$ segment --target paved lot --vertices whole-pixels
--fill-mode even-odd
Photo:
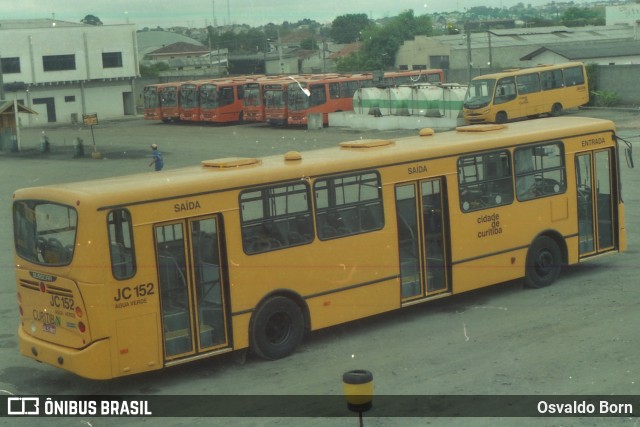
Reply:
[[[149,170],[150,143],[158,143],[165,156],[166,169],[195,164],[205,159],[233,156],[254,156],[330,146],[342,141],[364,138],[395,138],[415,131],[368,131],[341,129],[304,130],[271,128],[254,124],[231,126],[167,125],[134,120],[103,123],[94,128],[96,146],[103,158],[73,159],[72,139],[82,137],[89,153],[92,148],[91,130],[60,127],[45,130],[53,146],[50,155],[38,152],[41,129],[22,130],[23,151],[20,155],[0,153],[0,278],[0,390],[22,395],[47,394],[176,394],[243,394],[342,395],[341,373],[356,368],[373,371],[376,395],[494,394],[640,394],[639,325],[638,249],[640,245],[640,173],[623,167],[629,248],[623,255],[602,258],[566,271],[555,285],[541,290],[524,290],[520,283],[509,283],[315,333],[291,357],[273,362],[239,358],[233,355],[158,372],[105,382],[89,381],[27,359],[18,354],[16,334],[18,318],[12,261],[10,206],[12,191],[21,187],[105,177]],[[104,419],[87,417],[70,419],[0,419],[6,425],[78,426],[137,425],[144,422],[160,426],[223,425],[260,426],[355,426],[358,421],[353,417],[330,419]],[[464,425],[561,425],[566,426],[639,425],[638,418],[598,419],[465,419],[365,418],[365,426]],[[589,111],[576,114],[610,117],[619,125],[621,135],[640,141],[640,115],[632,112]]]

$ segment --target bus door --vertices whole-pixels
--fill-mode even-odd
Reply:
[[[154,230],[161,304],[165,359],[170,360],[230,346],[226,312],[227,305],[225,299],[223,265],[220,253],[220,242],[221,224],[218,215],[201,218],[184,220],[155,225]]]
[[[443,188],[443,178],[436,178],[397,185],[395,190],[400,264],[401,298],[405,301],[426,297],[449,290],[449,257],[447,248],[448,236],[447,206]]]
[[[608,149],[599,151],[590,152],[577,155],[576,160],[576,168],[578,212],[579,256],[584,257],[610,251],[615,249],[615,219],[616,217],[612,176],[612,151]]]

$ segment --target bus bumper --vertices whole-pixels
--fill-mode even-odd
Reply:
[[[109,339],[100,340],[82,349],[73,349],[50,343],[37,339],[25,333],[20,325],[18,331],[19,348],[22,355],[43,363],[69,371],[83,377],[91,379],[108,379],[113,378],[111,367],[110,342]]]
[[[472,111],[463,110],[463,117],[465,122],[469,124],[480,123],[485,123],[489,121],[489,111],[479,110],[470,110]]]

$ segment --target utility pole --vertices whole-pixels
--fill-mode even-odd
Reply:
[[[5,96],[4,87],[3,77],[2,64],[2,58],[0,54],[0,100],[4,100]]]
[[[468,81],[470,82],[472,78],[472,66],[473,66],[472,62],[471,43],[471,34],[470,25],[468,21],[465,24],[465,31],[467,42],[467,49],[468,71]]]

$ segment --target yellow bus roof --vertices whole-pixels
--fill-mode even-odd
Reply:
[[[568,62],[566,63],[557,64],[549,65],[539,65],[531,67],[514,69],[506,69],[502,71],[483,75],[475,77],[471,80],[491,79],[495,79],[507,76],[527,74],[532,73],[564,68],[585,65],[581,62]]]
[[[158,200],[165,200],[233,189],[247,188],[316,176],[419,162],[524,143],[552,140],[597,132],[615,131],[613,121],[580,117],[560,117],[525,121],[503,125],[476,125],[459,128],[460,130],[440,133],[422,132],[425,136],[418,135],[392,140],[362,140],[350,141],[334,147],[304,152],[295,152],[259,158],[232,158],[205,160],[197,165],[181,168],[50,186],[29,188],[16,191],[15,199],[37,198],[73,205],[80,201],[99,208],[137,204]]]

